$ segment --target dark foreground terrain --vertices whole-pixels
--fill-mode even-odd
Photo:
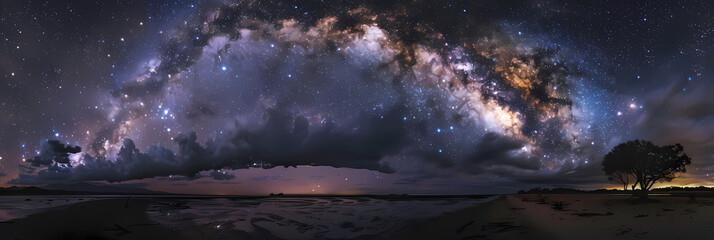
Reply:
[[[62,196],[0,196],[0,231],[5,239],[376,239],[396,236],[404,227],[436,217],[440,217],[446,212],[454,212],[494,200],[497,196],[304,196],[249,197],[175,196],[144,195],[140,196],[99,195],[66,195]]]
[[[414,197],[404,196],[382,197],[292,196],[265,198],[199,198],[177,197],[85,197],[78,201],[80,196],[47,198],[35,197],[17,204],[44,204],[53,206],[0,223],[1,239],[526,239],[681,239],[707,237],[714,227],[714,199],[691,194],[687,197],[663,194],[651,196],[654,201],[640,201],[628,195],[608,194],[520,194],[516,195],[457,197]],[[3,208],[14,206],[6,203]],[[13,214],[0,215],[8,218]]]

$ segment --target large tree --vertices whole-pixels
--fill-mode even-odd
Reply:
[[[618,145],[610,152],[606,155],[602,164],[603,170],[609,178],[623,184],[626,190],[628,185],[634,181],[632,186],[633,190],[638,184],[640,189],[640,196],[646,199],[648,190],[652,187],[655,182],[671,181],[682,173],[686,172],[686,165],[691,164],[691,158],[684,153],[683,146],[679,144],[660,146],[655,145],[649,141],[639,140],[633,140]]]

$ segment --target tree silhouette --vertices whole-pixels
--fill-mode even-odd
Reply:
[[[655,145],[649,141],[639,140],[635,140],[619,144],[610,152],[606,155],[602,164],[603,170],[609,178],[623,184],[625,189],[634,180],[632,187],[634,195],[634,188],[639,185],[641,198],[648,198],[647,193],[652,186],[656,182],[670,181],[686,171],[686,165],[691,164],[691,160],[683,151],[683,146],[679,144],[660,146]]]
[[[623,184],[623,191],[627,191],[627,188],[630,182],[632,182],[634,179],[632,175],[624,171],[616,171],[611,174],[608,177],[609,180],[614,180],[618,182]],[[635,184],[633,184],[634,188]]]

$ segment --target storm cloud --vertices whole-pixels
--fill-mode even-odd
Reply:
[[[72,165],[68,165],[68,150],[75,154],[80,151],[79,147],[60,144],[50,141],[52,147],[44,148],[39,156],[61,156],[48,159],[42,163],[50,166],[34,175],[20,174],[19,178],[9,181],[14,184],[37,184],[68,181],[73,182],[100,180],[114,182],[163,176],[182,175],[194,180],[201,171],[216,170],[209,173],[211,177],[218,180],[227,180],[236,177],[230,174],[220,173],[220,169],[242,169],[254,167],[264,168],[283,167],[295,167],[301,165],[342,167],[373,170],[388,173],[395,171],[382,161],[383,157],[400,152],[407,144],[403,122],[397,116],[401,116],[401,109],[394,109],[382,117],[374,116],[366,116],[344,128],[338,128],[326,121],[319,126],[311,128],[305,118],[277,110],[268,111],[264,125],[257,128],[238,127],[232,132],[219,139],[209,141],[204,145],[197,143],[197,137],[195,133],[180,134],[173,138],[178,147],[177,153],[160,146],[152,146],[145,152],[141,152],[131,139],[125,139],[116,159],[110,160],[104,159],[85,154]]]

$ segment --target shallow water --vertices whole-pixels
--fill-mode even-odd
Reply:
[[[409,199],[383,199],[352,197],[348,198],[334,197],[242,199],[234,200],[224,198],[216,199],[166,199],[149,206],[149,216],[155,221],[170,228],[181,229],[197,225],[213,228],[217,231],[236,230],[251,232],[258,230],[264,230],[277,237],[288,239],[354,238],[362,236],[390,234],[408,224],[427,219],[492,200],[496,196],[483,198]]]
[[[163,226],[175,229],[199,227],[203,229],[210,228],[217,233],[236,230],[251,233],[259,230],[284,239],[305,239],[354,238],[375,235],[388,235],[409,224],[493,200],[496,196],[477,198],[401,198],[387,199],[363,197],[285,197],[249,199],[245,198],[214,198],[208,197],[184,198],[187,196],[142,196],[138,195],[131,198],[144,198],[154,200],[147,210],[150,218]],[[109,195],[70,195],[66,196],[0,196],[0,223],[26,217],[32,214],[65,208],[75,203],[87,201],[128,197]]]
[[[75,203],[99,199],[95,196],[65,195],[57,195],[45,196],[41,195],[39,196],[0,196],[0,222],[11,221],[9,220],[23,218],[31,214],[42,212],[57,208],[65,207]]]

